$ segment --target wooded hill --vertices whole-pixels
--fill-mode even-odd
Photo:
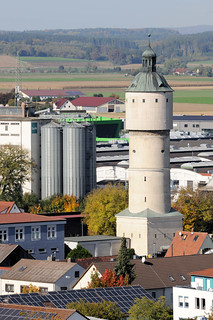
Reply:
[[[181,35],[178,31],[167,29],[105,29],[98,28],[94,29],[57,30],[34,31],[14,32],[0,31],[0,54],[6,54],[16,56],[18,51],[20,56],[58,57],[94,60],[108,60],[116,64],[141,63],[141,55],[148,43],[147,36],[150,32],[152,34],[151,41],[154,49],[158,56],[158,62],[162,63],[167,59],[176,58],[186,62],[197,60],[203,60],[212,56],[213,50],[213,32],[208,32],[189,35]]]

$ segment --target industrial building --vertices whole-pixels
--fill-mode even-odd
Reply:
[[[23,186],[23,192],[33,192],[43,199],[57,193],[68,194],[72,194],[78,197],[82,197],[94,188],[96,183],[96,159],[95,157],[96,143],[95,139],[96,135],[94,126],[85,122],[81,124],[66,124],[59,121],[59,117],[53,122],[50,117],[46,119],[38,118],[5,117],[0,120],[0,128],[1,144],[9,144],[18,145],[28,150],[30,156],[35,162],[37,166],[37,170],[31,173],[32,179]]]

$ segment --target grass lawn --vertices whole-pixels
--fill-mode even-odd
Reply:
[[[86,59],[75,59],[59,57],[21,57],[19,58],[21,61],[28,62],[61,62],[88,62],[88,60]]]

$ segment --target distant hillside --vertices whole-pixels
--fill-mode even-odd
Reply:
[[[12,32],[0,31],[0,55],[4,54],[16,56],[18,51],[20,56],[53,57],[59,57],[91,60],[96,61],[110,61],[116,65],[137,63],[141,63],[141,55],[148,42],[147,34],[151,33],[151,43],[158,56],[158,62],[162,63],[167,59],[175,58],[187,62],[195,60],[202,60],[213,56],[213,32],[209,32],[187,35],[183,35],[176,30],[157,28],[131,29],[96,28],[92,29],[54,30],[36,31]]]
[[[182,27],[174,28],[174,30],[179,32],[181,34],[194,34],[206,32],[210,31],[213,32],[213,26],[206,25],[202,25],[200,26],[196,26]]]

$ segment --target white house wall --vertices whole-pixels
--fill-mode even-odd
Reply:
[[[196,318],[199,320],[203,319],[202,318],[207,316],[207,314],[211,312],[211,308],[213,307],[213,291],[206,291],[188,288],[178,287],[174,287],[173,290],[173,320],[178,320],[181,318],[185,319],[198,317]],[[195,301],[196,297],[200,299],[200,309],[196,309]],[[201,309],[201,299],[205,299],[205,309]],[[181,308],[179,304],[180,302],[180,297],[182,297],[183,302],[183,306]],[[188,298],[188,307],[186,307],[185,302],[187,299],[185,298]]]
[[[99,271],[98,273],[98,271],[94,265],[91,265],[90,267],[84,274],[81,278],[73,287],[74,290],[87,288],[89,283],[91,282],[91,275],[95,273],[96,271],[100,277],[101,275]]]
[[[1,290],[0,294],[2,295],[11,294],[17,294],[21,293],[21,286],[28,286],[31,284],[37,287],[42,287],[47,288],[48,291],[55,291],[55,285],[51,283],[34,282],[24,281],[10,280],[4,279],[0,279],[1,287],[0,285]],[[5,291],[5,285],[8,284],[14,285],[14,292],[9,292]]]

